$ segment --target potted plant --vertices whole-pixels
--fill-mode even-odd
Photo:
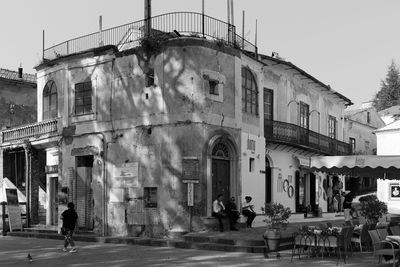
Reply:
[[[362,197],[358,200],[360,200],[361,208],[361,215],[365,217],[367,219],[368,223],[377,223],[379,219],[379,218],[384,217],[382,216],[388,213],[388,211],[387,204],[381,201],[379,201],[376,195],[369,195]]]
[[[276,251],[279,247],[281,236],[281,231],[286,227],[288,223],[288,219],[291,215],[291,209],[277,202],[273,202],[268,204],[261,210],[265,213],[266,219],[264,220],[267,224],[267,228],[263,236],[270,251]]]

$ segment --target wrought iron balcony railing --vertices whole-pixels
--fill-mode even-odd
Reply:
[[[50,120],[34,123],[2,131],[2,143],[9,142],[14,142],[28,139],[47,135],[47,137],[55,136],[57,133],[57,119]]]
[[[242,37],[236,34],[236,29],[234,25],[225,22],[200,13],[188,12],[173,12],[152,17],[150,21],[142,20],[115,27],[76,38],[60,43],[44,50],[43,53],[43,59],[51,60],[61,56],[65,56],[101,46],[112,45],[116,46],[121,50],[137,46],[139,41],[145,37],[145,31],[151,35],[167,34],[177,32],[182,35],[187,36],[206,38],[222,41],[230,46],[257,54],[257,47]],[[147,31],[145,30],[149,25],[151,30]]]
[[[320,153],[328,155],[351,155],[351,148],[350,144],[340,141],[296,125],[284,122],[268,120],[264,120],[264,135],[267,141],[281,143],[305,148],[306,149],[313,150]]]

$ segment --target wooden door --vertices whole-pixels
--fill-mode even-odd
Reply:
[[[310,199],[310,204],[313,211],[315,211],[317,206],[316,205],[316,193],[317,195],[316,188],[316,178],[314,174],[312,173],[310,173],[310,185],[309,189]]]
[[[49,196],[51,213],[51,224],[54,225],[58,225],[58,201],[57,197],[58,191],[58,177],[51,177],[50,180],[50,192]]]
[[[212,200],[215,200],[218,194],[223,194],[224,198],[224,203],[227,203],[230,197],[230,160],[212,159]]]
[[[266,159],[265,166],[265,203],[270,203],[272,200],[272,185],[271,170],[270,165],[268,159]]]
[[[78,214],[78,227],[88,230],[92,230],[94,225],[93,220],[93,196],[91,187],[92,177],[92,168],[88,167],[78,167],[77,170],[76,193],[76,210]]]
[[[296,171],[295,175],[296,177],[296,212],[304,212],[306,191],[305,184],[305,178],[302,176],[301,176],[299,171]]]

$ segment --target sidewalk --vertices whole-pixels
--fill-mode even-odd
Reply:
[[[302,256],[300,260],[297,256],[291,262],[291,250],[280,251],[280,257],[276,257],[276,253],[269,253],[270,258],[265,258],[263,254],[253,253],[232,252],[186,249],[180,249],[164,247],[133,246],[125,244],[113,244],[82,242],[77,242],[78,252],[71,254],[62,251],[63,242],[59,240],[39,239],[15,237],[8,236],[4,237],[0,237],[0,266],[9,266],[13,267],[18,266],[36,267],[49,266],[71,266],[100,267],[104,266],[127,267],[142,266],[157,267],[204,267],[209,266],[228,267],[232,266],[239,267],[276,267],[299,266],[309,267],[314,266],[333,267],[337,266],[356,267],[361,267],[370,266],[377,263],[377,258],[373,257],[371,253],[355,253],[347,259],[345,265],[342,260],[338,262],[336,256],[323,257],[310,257]],[[383,263],[378,267],[387,267],[392,266],[392,263]],[[27,258],[28,252],[33,258],[33,262],[29,262]]]
[[[263,238],[263,234],[266,229],[265,225],[252,228],[243,228],[238,231],[232,231],[218,232],[212,231],[192,232],[185,235],[178,239],[160,239],[144,237],[103,237],[88,233],[78,233],[74,235],[74,239],[78,241],[108,243],[119,244],[128,244],[167,247],[208,250],[213,250],[231,252],[264,253],[266,252],[265,242]],[[302,225],[317,225],[324,222],[329,222],[335,225],[343,225],[343,219],[341,218],[326,220],[321,220],[319,217],[314,219],[304,219],[300,222],[290,223],[282,235],[281,245],[279,250],[283,250],[291,248],[292,243],[291,238],[293,233]],[[63,239],[63,237],[55,231],[48,231],[41,229],[31,229],[28,231],[6,233],[10,236],[54,239]]]

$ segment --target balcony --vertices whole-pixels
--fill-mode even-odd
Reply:
[[[267,142],[270,142],[284,144],[292,146],[300,147],[304,149],[327,155],[351,155],[351,148],[350,144],[340,141],[307,129],[300,127],[300,126],[284,122],[268,120],[264,120],[264,135]]]
[[[235,48],[248,52],[252,55],[257,55],[257,47],[242,37],[236,34],[236,27],[223,21],[211,17],[204,14],[192,12],[173,12],[152,17],[150,20],[142,20],[115,27],[72,39],[44,49],[43,54],[43,60],[51,60],[59,57],[66,56],[102,46],[112,45],[117,47],[119,51],[128,49],[139,45],[141,40],[147,37],[156,37],[161,36],[165,39],[181,36],[204,38],[218,41]]]
[[[58,123],[57,119],[49,120],[30,124],[2,131],[2,143],[12,142],[16,142],[26,140],[32,138],[41,138],[39,137],[45,138],[52,137],[57,135],[57,127]]]

